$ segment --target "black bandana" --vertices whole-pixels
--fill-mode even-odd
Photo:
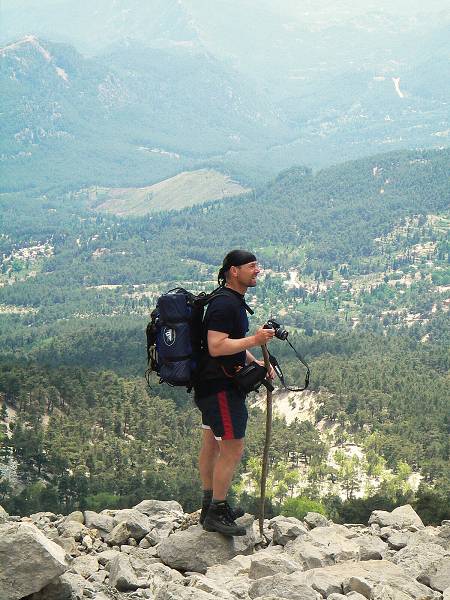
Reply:
[[[256,261],[255,255],[250,252],[243,250],[236,249],[230,252],[224,257],[222,268],[227,271],[231,266],[240,266],[252,262]]]
[[[219,271],[218,278],[218,282],[221,286],[225,285],[225,273],[233,266],[241,266],[253,262],[257,260],[254,254],[250,252],[243,250],[237,249],[229,252],[224,258],[222,266]]]

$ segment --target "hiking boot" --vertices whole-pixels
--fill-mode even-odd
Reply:
[[[225,502],[228,508],[230,517],[233,521],[238,518],[244,515],[245,511],[239,506],[232,508],[228,502]],[[203,503],[201,510],[199,521],[200,524],[203,524],[211,502]]]
[[[217,504],[211,504],[203,522],[203,529],[210,532],[218,532],[230,536],[242,536],[246,535],[246,529],[237,525],[232,517],[231,518],[230,508],[227,502],[222,502]]]

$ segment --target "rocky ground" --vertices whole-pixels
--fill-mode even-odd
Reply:
[[[262,538],[252,515],[245,515],[238,520],[247,530],[247,535],[240,538],[227,538],[219,534],[205,532],[198,523],[198,513],[187,515],[176,501],[145,500],[131,509],[75,512],[67,516],[39,513],[26,517],[9,516],[0,506],[0,600],[122,600],[146,598],[152,600],[279,600],[346,600],[450,600],[450,521],[444,521],[440,527],[425,527],[419,517],[409,505],[397,508],[393,512],[373,511],[367,526],[363,524],[337,525],[316,513],[308,513],[303,521],[282,516],[266,521]]]

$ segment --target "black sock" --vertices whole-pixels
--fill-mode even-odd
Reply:
[[[225,504],[226,501],[224,500],[220,500],[213,498],[212,497],[211,504],[216,505],[221,505]]]
[[[203,492],[202,505],[205,506],[210,504],[212,500],[213,495],[213,491],[209,489],[204,489]]]

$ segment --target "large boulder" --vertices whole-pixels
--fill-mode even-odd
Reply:
[[[278,573],[290,574],[299,571],[299,564],[285,556],[277,554],[270,554],[256,553],[255,557],[252,557],[248,576],[252,579],[258,579],[263,577],[272,576]]]
[[[131,564],[130,556],[120,553],[110,562],[110,567],[109,582],[112,587],[114,587],[120,591],[129,591],[138,589],[141,585],[141,583]]]
[[[448,588],[450,589],[450,555],[448,555],[435,562],[429,566],[425,573],[418,577],[419,581],[434,589],[442,592]]]
[[[373,511],[369,519],[369,525],[377,524],[381,527],[392,527],[398,529],[407,529],[413,531],[424,528],[424,525],[419,516],[410,505],[403,505],[405,506],[398,507],[391,512],[379,510]]]
[[[217,600],[217,597],[205,591],[191,587],[192,588],[186,587],[177,583],[169,583],[162,586],[157,592],[155,596],[155,600]]]
[[[288,541],[293,540],[302,535],[307,533],[308,531],[300,521],[294,517],[287,517],[280,515],[270,520],[269,527],[273,529],[273,544],[285,545]]]
[[[100,600],[100,596],[96,595],[95,588],[92,583],[85,580],[81,575],[67,572],[56,578],[41,590],[31,596],[29,600],[77,600],[90,597],[96,600]]]
[[[147,516],[138,510],[134,509],[124,509],[116,512],[114,519],[114,524],[126,523],[128,528],[131,533],[130,537],[138,541],[147,535],[153,527],[153,524]]]
[[[315,512],[309,512],[305,515],[304,520],[310,529],[318,527],[325,527],[329,525],[329,520],[323,515],[319,513]]]
[[[8,520],[9,516],[8,514],[2,506],[0,504],[0,524],[6,523]]]
[[[17,600],[40,590],[52,581],[56,577],[66,571],[68,567],[65,557],[65,552],[61,547],[45,537],[35,525],[28,523],[7,523],[0,526],[0,599]]]
[[[249,596],[253,599],[271,594],[283,598],[295,600],[322,600],[323,596],[302,582],[296,574],[276,574],[278,575],[261,578],[255,581],[249,588]]]
[[[168,517],[173,520],[182,519],[184,516],[184,512],[181,505],[175,501],[145,500],[133,507],[133,508],[146,515],[154,522],[160,520],[161,518]]]
[[[59,524],[57,530],[61,537],[73,537],[76,541],[80,541],[89,531],[83,524],[77,521],[71,520],[67,520]]]
[[[360,561],[381,559],[388,547],[388,544],[383,541],[377,536],[368,534],[364,534],[364,535],[353,538],[353,540],[359,548],[359,557]]]
[[[178,570],[205,573],[208,567],[228,560],[239,554],[248,554],[253,551],[254,543],[253,530],[249,531],[249,535],[239,538],[227,537],[220,534],[207,532],[200,526],[191,526],[186,530],[176,532],[158,544],[158,554],[162,561],[167,565]],[[245,537],[248,541],[245,547]]]
[[[86,526],[91,529],[94,528],[98,530],[102,536],[106,533],[111,532],[115,525],[114,519],[110,516],[105,514],[100,514],[96,512],[92,511],[84,511],[84,519]]]
[[[406,574],[421,581],[430,573],[433,572],[434,565],[440,562],[443,557],[450,554],[440,546],[432,543],[423,543],[425,544],[409,545],[397,552],[392,561],[403,569]]]
[[[353,535],[345,527],[337,525],[333,525],[328,527],[318,527],[313,529],[309,533],[289,542],[285,547],[286,552],[297,562],[300,564],[303,570],[322,567],[334,564],[334,563],[359,560],[359,547],[353,539],[348,538]]]

